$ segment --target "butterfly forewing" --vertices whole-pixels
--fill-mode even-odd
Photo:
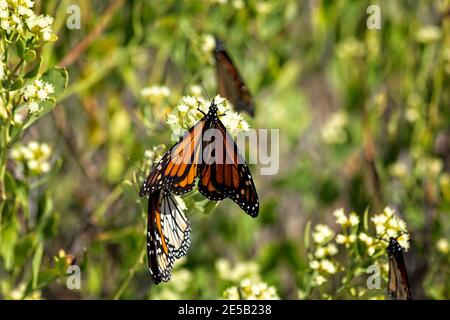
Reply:
[[[253,116],[254,114],[254,106],[252,97],[250,92],[245,84],[243,79],[235,65],[225,49],[225,47],[222,41],[216,37],[216,46],[214,51],[214,55],[216,68],[216,76],[218,83],[218,88],[219,94],[229,100],[237,111],[245,111]]]
[[[201,168],[199,186],[209,176],[209,182],[216,191],[213,195],[217,197],[217,194],[228,197],[236,203],[248,214],[253,217],[257,217],[259,210],[259,202],[255,186],[249,169],[234,140],[228,132],[221,121],[218,119],[212,126],[215,133],[215,140],[208,145],[208,147],[212,145],[215,147],[210,149],[209,156],[215,158],[210,165],[206,159]],[[203,195],[214,201],[207,192]]]
[[[140,197],[147,195],[157,190],[164,188],[168,189],[178,195],[186,193],[190,191],[194,188],[197,169],[202,148],[201,146],[204,121],[200,120],[188,131],[182,137],[170,150],[166,152],[158,163],[154,167],[140,189]]]
[[[388,253],[389,263],[388,293],[390,298],[396,300],[411,300],[412,296],[408,277],[403,255],[403,249],[400,245],[395,238],[391,238],[387,249]]]

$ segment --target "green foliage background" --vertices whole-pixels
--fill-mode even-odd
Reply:
[[[36,9],[55,17],[54,31],[60,39],[42,48],[43,69],[53,65],[66,67],[69,75],[68,88],[58,99],[56,108],[25,131],[20,140],[46,142],[53,147],[53,157],[62,161],[43,182],[33,186],[24,182],[6,190],[11,194],[26,196],[1,224],[0,255],[0,297],[75,299],[220,298],[225,288],[238,282],[221,278],[216,270],[217,260],[224,258],[235,264],[245,261],[257,262],[261,278],[276,289],[281,298],[298,299],[298,291],[309,286],[305,274],[309,268],[304,239],[305,224],[333,222],[332,210],[341,207],[359,214],[380,212],[389,204],[407,221],[412,240],[407,262],[414,294],[416,298],[450,299],[449,251],[438,251],[436,244],[450,235],[450,1],[299,1],[295,0],[193,1],[125,1],[49,0],[36,3]],[[146,265],[145,250],[146,200],[138,198],[137,191],[143,176],[126,159],[141,165],[144,152],[161,143],[170,144],[170,133],[162,115],[176,105],[189,88],[202,80],[210,93],[217,92],[211,56],[201,48],[206,34],[218,34],[224,41],[254,95],[257,107],[255,119],[247,119],[253,128],[280,128],[280,170],[276,176],[259,176],[257,168],[252,168],[261,203],[260,217],[252,220],[228,199],[211,211],[200,205],[188,212],[193,238],[189,253],[182,263],[177,263],[171,283],[152,286]],[[140,96],[141,89],[153,85],[166,85],[172,92],[162,103],[152,103]],[[73,257],[81,268],[82,290],[67,290],[65,269]],[[343,139],[327,141],[322,132],[336,113],[346,121],[335,133]],[[369,30],[366,26],[369,4],[378,4],[381,9],[381,30]],[[81,10],[81,30],[66,28],[67,6],[77,4]],[[349,292],[335,293],[332,282],[326,285],[331,298],[352,298]],[[312,290],[305,298],[323,298],[319,290]],[[14,163],[10,162],[7,169],[14,173]]]

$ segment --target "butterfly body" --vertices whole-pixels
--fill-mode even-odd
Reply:
[[[395,300],[400,299],[412,300],[412,295],[403,254],[404,251],[401,245],[398,243],[397,238],[391,237],[389,239],[387,250],[389,261],[389,269],[388,290],[388,294],[390,298]]]

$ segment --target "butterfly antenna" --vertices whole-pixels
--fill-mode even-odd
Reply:
[[[389,243],[390,242],[382,237],[387,234],[387,230],[385,230],[385,231],[380,237],[376,237],[376,239]]]
[[[211,101],[211,100],[210,96],[209,96],[207,91],[203,83],[203,81],[200,81],[202,87],[209,101]]]
[[[126,158],[129,163],[141,173],[145,175],[147,175],[147,173],[145,172],[140,168],[133,162],[131,161],[129,157]]]
[[[408,233],[402,230],[402,232],[396,236],[395,240],[397,241],[400,237]]]

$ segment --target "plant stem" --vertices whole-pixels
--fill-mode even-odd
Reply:
[[[145,243],[146,242],[143,242],[143,246],[141,246],[141,252],[133,265],[129,270],[127,276],[121,285],[116,293],[113,297],[114,300],[119,300],[122,295],[124,291],[128,286],[130,282],[134,276],[140,263],[142,260],[146,251],[144,247]]]
[[[8,125],[0,127],[0,185],[0,243],[2,238],[1,231],[2,230],[1,226],[3,211],[7,199],[4,180],[5,180],[6,167],[7,155],[7,148],[6,148],[8,136]]]

